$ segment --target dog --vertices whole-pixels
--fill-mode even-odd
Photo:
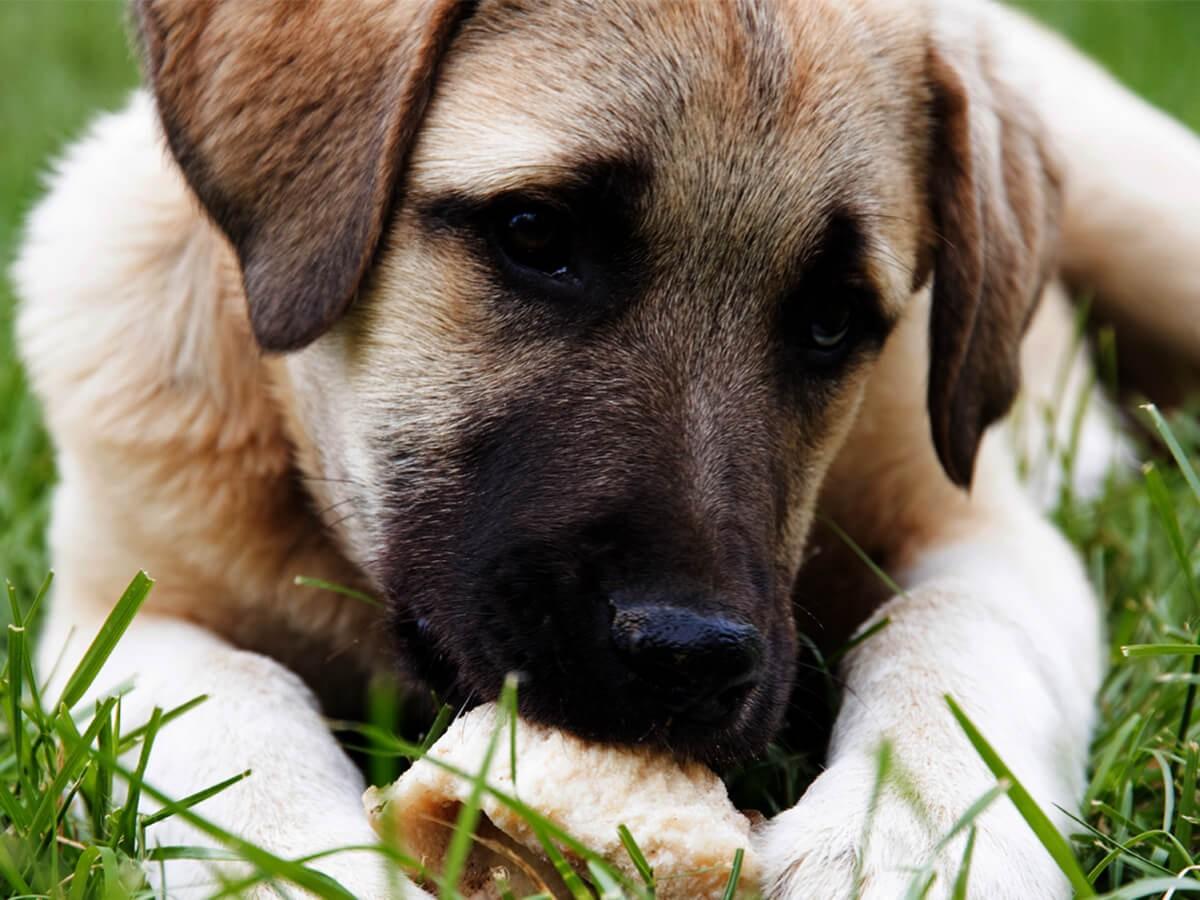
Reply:
[[[1097,312],[1185,369],[1200,357],[1200,142],[1055,38],[1004,7],[966,0],[477,0],[309,0],[305,3],[136,0],[133,13],[149,86],[65,153],[29,223],[15,268],[20,348],[56,447],[59,470],[50,537],[57,577],[41,642],[42,672],[66,672],[133,573],[144,567],[158,583],[97,685],[135,684],[122,709],[127,724],[205,694],[208,700],[162,729],[145,779],[178,798],[246,769],[254,774],[199,806],[208,818],[284,857],[374,842],[361,806],[362,779],[320,712],[374,671],[398,671],[459,704],[494,699],[507,672],[520,672],[522,714],[599,741],[656,743],[719,766],[764,750],[804,682],[799,636],[833,649],[858,634],[838,668],[845,689],[822,772],[799,802],[760,830],[767,898],[898,897],[925,861],[948,893],[964,842],[936,843],[994,781],[945,704],[953,696],[1060,829],[1080,797],[1104,654],[1100,608],[1077,557],[1041,511],[1064,480],[1093,491],[1125,445],[1110,408],[1087,390],[1089,363],[1076,356],[1067,285],[1095,291]],[[986,898],[1068,897],[1068,882],[1006,799],[979,818],[970,890]],[[1074,471],[1053,465],[1040,488],[1017,479],[1020,449],[1053,443],[1046,407],[1082,409]],[[359,897],[389,897],[389,873],[374,853],[347,850],[311,862]],[[165,871],[173,897],[211,891],[220,863],[174,862]],[[923,807],[889,786],[872,795],[884,741]],[[152,843],[205,844],[206,837],[172,818],[149,829]],[[302,574],[380,597],[380,607],[295,583]],[[890,587],[859,562],[845,535],[896,579]]]

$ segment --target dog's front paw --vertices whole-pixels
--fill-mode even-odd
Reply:
[[[764,895],[771,900],[896,900],[909,896],[949,898],[962,870],[966,831],[944,842],[958,819],[986,789],[975,778],[956,778],[952,770],[899,784],[886,779],[877,792],[878,766],[872,758],[840,761],[820,776],[797,805],[770,821],[758,836],[758,847],[764,866]],[[969,897],[990,900],[1056,900],[1070,897],[1069,883],[1006,798],[1000,796],[976,822],[976,839],[966,877]],[[926,894],[921,892],[932,877],[932,887]]]
[[[267,801],[257,804],[259,815],[238,830],[239,838],[281,859],[302,862],[312,872],[332,879],[358,900],[432,900],[431,896],[416,885],[374,845],[378,842],[363,813],[356,810],[315,809],[280,803],[267,815],[262,814]],[[151,867],[147,874],[156,895],[163,894],[175,900],[205,900],[218,894],[227,884],[245,881],[246,885],[237,895],[254,900],[275,900],[282,896],[306,898],[315,896],[289,881],[264,880],[249,884],[262,875],[250,862],[215,861],[202,859],[171,859],[163,867]],[[170,819],[154,827],[149,835],[151,842],[162,845],[202,845],[205,839],[184,823]]]

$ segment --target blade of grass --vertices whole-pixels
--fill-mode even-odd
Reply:
[[[1007,778],[1000,777],[996,783],[970,805],[938,843],[935,848],[935,853],[939,853],[947,847],[959,833],[968,828],[974,830],[975,822],[995,801],[1009,792],[1011,784]]]
[[[1171,892],[1184,891],[1191,893],[1200,893],[1200,880],[1184,877],[1166,877],[1145,879],[1117,889],[1111,892],[1101,895],[1097,900],[1136,900],[1153,895],[1157,895],[1166,899],[1172,896]]]
[[[208,695],[203,694],[186,701],[178,706],[164,712],[159,723],[160,729],[202,703],[208,700]],[[119,746],[120,754],[124,754],[145,737],[148,727],[148,723],[121,734]]]
[[[1126,747],[1129,740],[1141,723],[1142,717],[1138,714],[1134,714],[1121,725],[1108,741],[1103,751],[1094,760],[1092,767],[1093,774],[1082,803],[1083,808],[1088,809],[1101,790],[1118,757]],[[1124,754],[1124,758],[1128,759],[1128,754]]]
[[[1170,546],[1183,574],[1195,609],[1200,610],[1200,586],[1192,572],[1189,550],[1178,521],[1172,500],[1161,475],[1153,464],[1147,464],[1143,470],[1145,484],[1147,492],[1163,527]]]
[[[251,770],[246,770],[207,788],[189,795],[176,801],[174,806],[181,809],[189,809],[218,794],[235,784],[247,778],[252,774]],[[175,810],[161,809],[153,813],[144,815],[140,817],[143,830],[148,828],[175,815]]]
[[[722,896],[722,900],[735,900],[738,883],[739,883],[744,860],[744,848],[738,848],[735,852],[729,876]]]
[[[454,716],[454,708],[447,704],[443,704],[438,711],[424,738],[421,742],[414,758],[422,758],[432,746],[445,732]]]
[[[65,706],[68,710],[74,707],[92,684],[147,597],[154,582],[143,572],[138,572],[108,616],[67,682],[55,707]]]
[[[513,792],[518,794],[517,779],[517,731],[518,725],[517,692],[520,678],[518,674],[513,673],[508,676],[513,682],[513,690],[509,692],[502,692],[499,702],[499,707],[507,716],[507,730],[509,741],[509,756],[510,776],[513,786]]]
[[[610,873],[590,859],[587,863],[587,867],[595,885],[599,890],[600,900],[625,900],[626,895],[618,881],[613,878]]]
[[[481,763],[479,772],[473,776],[471,790],[457,817],[453,835],[444,859],[440,897],[446,898],[451,897],[457,892],[458,881],[467,859],[480,815],[484,788],[505,722],[501,721],[491,736]],[[514,694],[516,689],[516,680],[510,675],[506,680],[501,694],[502,706],[506,696]]]
[[[1148,465],[1143,469],[1146,490],[1163,526],[1179,567],[1184,576],[1193,605],[1193,611],[1200,610],[1200,587],[1192,569],[1190,558],[1171,499],[1161,476],[1153,465]],[[1184,742],[1190,729],[1195,700],[1196,684],[1189,683],[1186,690],[1185,701],[1177,735],[1180,744]],[[1191,670],[1193,676],[1200,675],[1200,656],[1193,656]]]
[[[12,747],[16,760],[18,778],[22,777],[26,769],[26,738],[21,705],[25,667],[24,653],[25,649],[25,630],[18,625],[10,624],[7,631],[8,635],[7,643],[8,655],[6,667],[8,685],[7,692],[6,716]]]
[[[968,889],[969,873],[974,851],[977,831],[973,825],[969,832],[960,867],[953,886],[951,900],[968,900]]]
[[[117,840],[127,853],[136,853],[138,833],[137,824],[141,787],[149,761],[150,753],[154,740],[161,725],[163,711],[158,707],[154,707],[148,724],[145,737],[134,774],[134,778],[130,783],[125,805],[123,806],[116,833]]]
[[[1009,795],[1014,805],[1070,882],[1078,897],[1092,897],[1096,894],[1083,872],[1070,846],[1032,797],[950,695],[945,695],[945,700],[956,720],[981,758],[996,777],[1009,781]]]
[[[122,882],[119,861],[115,852],[110,847],[98,847],[104,882],[103,900],[128,900],[127,895]]]
[[[309,869],[302,864],[284,859],[233,834],[190,809],[181,806],[174,799],[142,780],[138,786],[138,791],[202,833],[233,851],[237,856],[271,877],[282,878],[327,900],[356,900],[356,898],[331,877],[321,872]],[[137,776],[114,760],[109,760],[114,769],[132,788]]]
[[[29,693],[29,702],[23,706],[27,715],[36,726],[39,732],[45,732],[51,729],[46,719],[43,703],[34,667],[34,653],[30,651],[30,635],[29,626],[22,626],[25,631],[25,646],[22,658],[23,682]]]
[[[97,744],[101,754],[95,765],[95,784],[90,808],[93,825],[93,834],[98,835],[104,834],[105,823],[111,810],[113,775],[112,767],[105,761],[109,757],[117,758],[116,736],[111,716],[104,716],[97,738]],[[97,717],[100,713],[100,707],[97,703]]]
[[[867,554],[852,537],[831,519],[823,515],[818,515],[819,520],[833,531],[836,536],[863,562],[876,577],[896,595],[906,596],[906,591]]]
[[[867,628],[853,636],[850,640],[834,651],[825,659],[825,666],[832,671],[844,656],[883,630],[890,625],[890,618],[884,617]]]
[[[73,874],[71,887],[68,896],[68,900],[84,900],[88,895],[88,889],[90,885],[92,868],[99,860],[99,848],[93,845],[80,855],[75,867]]]
[[[1174,820],[1175,788],[1173,772],[1170,762],[1166,755],[1160,749],[1151,749],[1151,754],[1158,766],[1162,784],[1163,805],[1161,827],[1163,832],[1171,834]]]
[[[1125,645],[1120,648],[1122,655],[1128,658],[1142,658],[1160,656],[1195,656],[1200,655],[1200,644],[1168,643],[1160,644],[1141,644]]]
[[[15,893],[24,894],[34,894],[33,889],[23,877],[11,855],[6,841],[0,835],[0,876],[3,876]]]
[[[28,833],[31,823],[31,816],[29,812],[10,791],[7,785],[0,785],[0,812],[7,816],[18,831]]]
[[[6,579],[5,585],[9,603],[11,624],[20,626],[23,621],[23,617],[18,600],[16,587],[12,582]]]
[[[891,773],[893,764],[892,747],[889,741],[884,740],[879,745],[877,752],[876,770],[868,805],[867,813],[859,840],[860,850],[855,856],[852,879],[856,894],[862,890],[863,866],[866,860],[880,797]]]
[[[176,845],[157,846],[149,850],[146,854],[145,859],[152,862],[179,860],[240,861],[242,857],[226,849],[215,847]]]
[[[1009,785],[1006,779],[999,779],[996,783],[975,800],[953,824],[930,851],[929,855],[930,861],[915,871],[909,885],[907,897],[911,900],[917,900],[929,890],[930,882],[921,880],[935,874],[933,867],[937,858],[964,829],[969,829],[974,833],[976,820],[998,799],[1008,793]]]
[[[1188,742],[1185,751],[1185,763],[1180,794],[1179,811],[1175,825],[1175,835],[1182,846],[1191,848],[1192,844],[1193,826],[1192,819],[1196,816],[1197,770],[1200,763],[1200,747],[1194,742]],[[1191,864],[1189,859],[1184,865]]]
[[[1141,408],[1147,412],[1155,429],[1163,440],[1176,464],[1183,475],[1196,500],[1200,503],[1200,479],[1172,429],[1155,404],[1144,404]]]
[[[607,868],[614,876],[620,878],[622,873],[612,867],[601,855],[584,844],[546,817],[514,796],[498,789],[486,782],[482,785],[484,791],[529,824],[536,834],[538,829],[549,839],[566,849],[584,861],[594,861]],[[467,782],[475,782],[475,773],[466,770],[433,756],[424,756],[427,762]],[[397,750],[410,758],[420,758],[419,748],[393,737]]]
[[[317,578],[299,575],[294,578],[293,583],[297,586],[314,588],[338,594],[381,609],[383,605],[375,598],[361,591]]]
[[[22,626],[27,628],[31,626],[35,619],[45,598],[48,594],[54,579],[54,572],[50,570],[47,574],[20,622]]]
[[[62,725],[64,720],[69,722],[69,716],[64,712],[59,717],[60,733],[69,749],[53,779],[44,788],[29,828],[29,833],[36,835],[50,834],[50,825],[56,816],[56,807],[68,784],[76,781],[88,760],[90,746],[103,726],[104,718],[108,715],[116,701],[110,698],[101,704],[101,714],[96,716],[82,735],[75,739],[73,726]]]
[[[628,828],[625,824],[619,824],[617,829],[619,838],[623,847],[633,863],[635,868],[646,885],[652,897],[655,889],[655,882],[653,870]]]
[[[368,685],[367,692],[368,720],[382,730],[396,728],[400,712],[400,691],[394,680],[386,678],[372,678]],[[393,755],[371,751],[367,760],[369,783],[377,785],[386,785],[392,783],[399,775],[398,759]]]
[[[536,837],[574,900],[594,900],[583,881],[556,845],[553,840],[539,824],[533,824]],[[595,863],[595,860],[588,860],[589,863]]]
[[[367,845],[363,844],[341,845],[286,861],[290,865],[299,866],[304,871],[322,878],[329,878],[324,874],[306,867],[313,863],[337,854],[369,852],[382,856],[409,872],[419,873],[422,880],[431,881],[435,878],[420,861],[379,843]],[[219,896],[226,897],[242,898],[256,885],[266,880],[285,876],[265,871],[261,871],[244,879],[225,883]],[[397,887],[397,893],[389,896],[399,896],[403,891]],[[243,859],[241,855],[235,855],[233,859]]]

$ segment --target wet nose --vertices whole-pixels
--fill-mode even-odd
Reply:
[[[652,699],[669,712],[700,724],[715,724],[731,719],[761,676],[764,645],[762,637],[754,626],[719,615],[709,614],[678,606],[656,605],[624,605],[617,609],[612,624],[613,643],[624,664],[656,694]]]

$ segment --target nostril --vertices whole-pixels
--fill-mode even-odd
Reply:
[[[708,615],[671,605],[625,606],[617,611],[612,624],[613,644],[628,668],[658,693],[657,700],[671,712],[686,713],[691,718],[707,722],[720,720],[739,708],[759,678],[763,655],[763,641],[757,629],[748,624],[717,615]]]

